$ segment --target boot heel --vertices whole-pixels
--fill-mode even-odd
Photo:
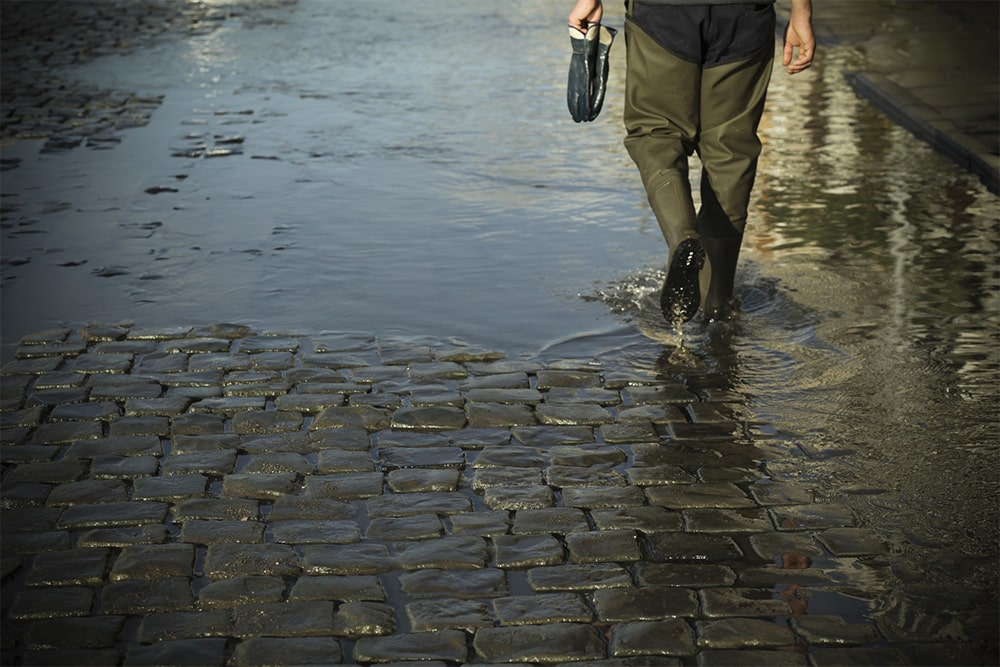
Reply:
[[[690,320],[698,311],[700,304],[700,291],[699,274],[705,262],[705,249],[697,238],[689,238],[680,242],[672,258],[660,296],[660,308],[669,323],[678,324]]]

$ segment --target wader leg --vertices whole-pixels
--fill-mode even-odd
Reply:
[[[756,174],[757,162],[761,148],[757,130],[763,109],[774,56],[769,52],[767,56],[705,68],[702,77],[702,107],[699,152],[704,167],[701,182],[702,204],[696,225],[709,259],[700,279],[703,311],[707,319],[725,319],[736,306],[733,296],[736,267],[747,217],[747,209]]]
[[[627,21],[625,27],[628,46],[624,121],[627,133],[624,143],[639,172],[651,206],[669,249],[668,272],[661,298],[661,307],[670,322],[686,321],[696,313],[700,304],[698,273],[704,265],[704,252],[696,230],[696,217],[688,174],[688,158],[693,152],[698,131],[699,93],[702,71],[700,66],[680,59],[664,49],[635,24]]]

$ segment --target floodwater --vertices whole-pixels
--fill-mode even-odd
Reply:
[[[3,329],[5,358],[22,334],[73,323],[130,321],[147,326],[234,321],[272,332],[368,331],[379,335],[453,337],[520,356],[583,359],[679,374],[693,368],[708,390],[732,392],[750,433],[788,455],[760,463],[771,477],[809,484],[819,496],[847,504],[892,547],[893,567],[873,610],[905,630],[943,639],[995,643],[997,596],[997,497],[1000,337],[998,199],[969,175],[888,121],[852,93],[841,75],[861,57],[844,47],[829,47],[811,72],[792,78],[776,70],[762,130],[765,144],[738,283],[744,311],[732,324],[667,329],[652,306],[667,252],[621,141],[624,44],[616,44],[606,109],[594,124],[573,124],[564,105],[569,53],[562,3],[330,2],[303,0],[260,6],[210,32],[64,69],[63,77],[165,98],[147,126],[128,130],[112,149],[39,154],[40,142],[22,141],[4,147],[4,157],[22,160],[2,178],[8,215],[3,232]],[[236,139],[242,152],[220,157],[174,157],[200,144]],[[609,24],[621,26],[615,3],[609,3]]]

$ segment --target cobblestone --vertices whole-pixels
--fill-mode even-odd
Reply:
[[[804,645],[815,664],[887,658],[884,633],[861,617],[798,615],[795,605],[815,590],[847,601],[856,585],[869,590],[891,554],[884,542],[856,524],[844,505],[814,502],[810,486],[771,480],[717,421],[704,442],[684,419],[698,396],[671,380],[609,380],[607,374],[504,360],[442,361],[431,348],[352,340],[351,358],[305,337],[263,336],[219,325],[188,339],[188,328],[147,331],[127,328],[89,329],[90,342],[73,330],[34,337],[52,354],[44,368],[22,358],[5,367],[2,521],[5,588],[4,644],[30,665],[53,661],[158,664],[200,656],[209,664],[288,664],[293,646],[297,664],[451,664],[464,661],[535,664],[570,661],[606,665],[753,664],[755,659],[804,664],[785,648]],[[129,344],[129,368],[114,376],[96,360],[95,345]],[[699,419],[726,419],[718,406],[689,411]],[[52,360],[83,363],[61,372]],[[365,365],[379,351],[386,366]],[[62,627],[65,638],[45,638]]]

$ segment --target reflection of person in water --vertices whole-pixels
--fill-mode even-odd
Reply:
[[[797,584],[792,584],[783,590],[778,590],[778,594],[787,602],[793,615],[806,615],[808,606],[808,599],[799,596],[798,592],[801,587]],[[811,567],[811,559],[806,555],[788,553],[781,555],[782,569],[805,569]]]
[[[733,293],[736,267],[761,145],[757,133],[772,68],[775,16],[773,1],[739,4],[723,0],[626,0],[627,71],[624,119],[627,133],[624,144],[636,165],[671,255],[661,296],[661,309],[672,324],[693,318],[700,306],[707,320],[725,319],[737,308]],[[791,17],[785,33],[782,61],[791,75],[807,69],[813,61],[815,45],[811,24],[811,0],[791,0]],[[604,12],[601,0],[578,0],[569,16],[570,27],[583,31],[600,21]],[[703,166],[701,178],[701,209],[695,212],[688,174],[688,157],[697,151]]]

